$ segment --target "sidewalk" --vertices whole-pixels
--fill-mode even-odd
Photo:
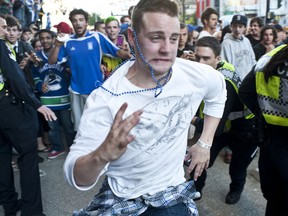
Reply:
[[[229,205],[225,204],[225,197],[228,192],[230,180],[228,172],[229,165],[223,162],[223,156],[219,155],[213,167],[208,172],[207,184],[203,190],[203,198],[199,201],[196,202],[200,216],[264,216],[266,202],[263,197],[261,191],[257,172],[255,170],[257,167],[258,158],[257,156],[249,167],[246,184],[240,200],[236,205]],[[73,211],[87,206],[88,204],[96,193],[100,185],[99,183],[91,191],[82,192],[72,188],[68,185],[64,179],[63,170],[63,165],[66,155],[59,156],[58,158],[51,160],[46,160],[47,153],[41,153],[40,155],[45,158],[44,162],[40,164],[40,169],[46,172],[46,176],[41,177],[42,191],[42,197],[44,209],[44,213],[48,216],[72,216]],[[19,192],[19,176],[16,170],[15,173],[16,188]],[[0,206],[0,216],[5,216],[2,209]]]
[[[225,198],[229,190],[230,179],[229,174],[229,165],[224,163],[223,155],[219,155],[216,162],[213,166],[208,172],[207,182],[205,187],[203,190],[203,196],[200,201],[196,202],[200,215],[207,216],[264,216],[265,214],[266,201],[263,197],[260,187],[259,178],[259,174],[256,170],[258,167],[258,157],[255,158],[248,168],[246,182],[244,190],[238,203],[233,205],[229,205],[225,203]]]

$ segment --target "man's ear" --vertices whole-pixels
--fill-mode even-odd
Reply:
[[[205,22],[203,24],[207,25],[206,24],[208,23],[207,19],[202,20]]]
[[[220,55],[216,57],[217,63],[218,65],[221,60],[221,55]]]
[[[128,27],[127,31],[128,41],[130,45],[134,47],[135,40],[133,31],[135,31],[130,27]]]

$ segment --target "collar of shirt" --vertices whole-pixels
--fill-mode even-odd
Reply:
[[[15,52],[18,53],[18,46],[19,44],[17,40],[16,43],[13,45],[12,45]]]
[[[87,31],[84,37],[86,37],[92,35],[92,33],[88,31]],[[75,35],[77,34],[75,34],[71,36],[71,38],[75,39],[79,38]]]

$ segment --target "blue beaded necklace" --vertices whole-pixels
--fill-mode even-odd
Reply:
[[[154,71],[151,65],[146,61],[142,52],[139,45],[138,38],[135,31],[133,30],[134,37],[135,39],[136,47],[143,62],[149,67],[151,76],[157,85],[153,88],[142,89],[133,91],[128,91],[120,93],[115,93],[104,87],[103,85],[106,80],[110,78],[113,73],[124,64],[128,61],[136,60],[135,59],[135,55],[132,49],[132,54],[134,57],[123,62],[114,69],[109,76],[102,84],[98,81],[95,82],[95,84],[96,88],[100,87],[101,88],[107,92],[114,96],[120,96],[128,94],[132,94],[150,91],[155,91],[154,96],[155,98],[159,96],[162,92],[163,86],[165,86],[167,83],[171,75],[172,71],[172,66],[169,70],[166,76],[163,77],[158,80],[156,79]],[[163,79],[165,83],[161,84],[161,82]]]

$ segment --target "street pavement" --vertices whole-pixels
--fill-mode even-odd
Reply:
[[[255,158],[248,168],[248,173],[245,187],[240,200],[237,204],[231,205],[225,204],[225,197],[228,192],[230,180],[229,175],[229,165],[223,162],[223,152],[220,153],[213,167],[208,170],[208,176],[205,188],[203,190],[203,194],[202,199],[196,202],[200,216],[264,216],[266,202],[261,193],[259,181],[259,176],[257,170],[258,157]],[[63,165],[66,155],[59,156],[58,158],[51,160],[46,159],[48,153],[40,153],[41,157],[45,157],[45,161],[40,164],[40,169],[44,171],[46,175],[41,177],[42,191],[42,196],[44,212],[47,216],[71,216],[74,210],[78,210],[86,206],[97,192],[100,186],[100,182],[94,188],[89,191],[78,191],[68,185],[64,178],[63,171]],[[14,171],[15,177],[16,190],[19,191],[19,171]],[[2,207],[0,207],[0,216],[4,216]]]

